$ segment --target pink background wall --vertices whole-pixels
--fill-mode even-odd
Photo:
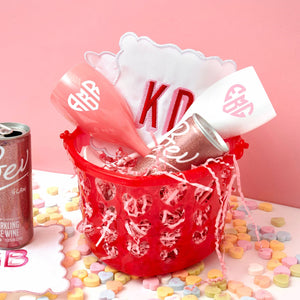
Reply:
[[[72,166],[63,149],[59,134],[66,129],[71,130],[75,128],[56,112],[49,99],[51,91],[62,74],[75,64],[82,61],[84,52],[90,50],[98,52],[109,50],[115,53],[119,50],[119,37],[128,31],[134,31],[138,36],[146,35],[158,43],[174,43],[183,49],[190,48],[201,51],[207,56],[219,56],[223,59],[234,59],[239,69],[253,64],[278,114],[276,118],[266,125],[242,137],[251,145],[244,158],[239,163],[242,176],[243,191],[246,196],[267,201],[278,202],[300,207],[299,159],[300,147],[299,135],[300,55],[300,28],[299,21],[300,5],[298,0],[279,1],[275,0],[180,1],[168,0],[157,0],[147,1],[135,0],[125,1],[81,0],[24,1],[10,0],[2,3],[0,13],[0,75],[1,99],[0,122],[22,122],[28,124],[32,131],[33,165],[35,169],[72,173]]]

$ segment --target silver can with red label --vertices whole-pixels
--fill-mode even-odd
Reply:
[[[32,196],[32,175],[31,152],[31,138],[30,129],[27,125],[16,123],[0,123],[0,248],[5,249],[11,249],[20,248],[29,243],[33,236]]]
[[[159,145],[151,150],[150,154],[141,159],[133,169],[135,171],[152,174],[159,170],[164,171],[178,172],[188,170],[192,168],[192,166],[198,166],[203,163],[209,158],[214,158],[222,155],[229,151],[227,144],[211,125],[198,114],[194,114],[182,122],[173,129],[168,134]]]

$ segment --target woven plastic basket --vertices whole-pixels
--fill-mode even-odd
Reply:
[[[88,162],[79,154],[82,147],[89,144],[89,137],[78,128],[72,133],[64,132],[61,137],[73,163],[78,177],[81,199],[81,208],[83,219],[82,226],[88,242],[94,254],[109,265],[121,271],[132,275],[143,276],[150,276],[177,271],[197,263],[210,254],[215,250],[216,239],[220,238],[223,233],[223,228],[216,227],[216,219],[225,216],[220,216],[219,211],[227,202],[231,192],[231,186],[235,172],[234,168],[233,153],[239,159],[247,145],[239,136],[229,140],[230,154],[194,169],[183,172],[177,180],[166,175],[137,177],[115,173],[111,171],[105,170]]]

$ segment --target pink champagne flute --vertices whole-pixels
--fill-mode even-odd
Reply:
[[[69,70],[60,80],[51,95],[51,101],[55,106],[66,118],[84,131],[100,141],[103,140],[113,143],[117,145],[126,146],[136,151],[144,157],[150,150],[138,134],[135,127],[130,109],[126,101],[111,83],[100,73],[86,63],[82,63]]]

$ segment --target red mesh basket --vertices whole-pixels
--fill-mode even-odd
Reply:
[[[200,261],[214,251],[216,239],[220,238],[223,232],[222,226],[216,231],[216,219],[222,206],[226,205],[231,192],[231,187],[235,172],[234,167],[234,153],[238,159],[243,155],[243,150],[248,146],[239,136],[227,141],[230,147],[230,153],[203,166],[183,172],[180,178],[185,178],[187,182],[178,180],[165,175],[158,175],[138,177],[114,173],[94,165],[85,160],[79,153],[82,147],[89,144],[89,137],[78,128],[72,133],[64,132],[61,137],[74,165],[78,177],[81,200],[81,209],[83,217],[82,227],[93,253],[108,265],[128,274],[140,276],[150,276],[172,272],[183,269]],[[211,191],[204,191],[201,186],[211,187]]]

